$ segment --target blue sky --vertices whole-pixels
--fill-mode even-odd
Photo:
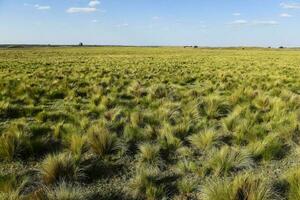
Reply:
[[[0,43],[69,44],[76,44],[80,42],[87,44],[162,45],[189,45],[212,46],[300,46],[300,0],[190,0],[0,0]]]

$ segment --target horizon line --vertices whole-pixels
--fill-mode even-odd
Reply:
[[[76,44],[51,44],[43,43],[39,44],[29,43],[5,43],[1,44],[0,42],[0,47],[11,47],[16,46],[23,47],[21,46],[28,47],[35,47],[33,46],[42,47],[61,47],[65,46],[70,47],[179,47],[208,48],[300,48],[300,46],[286,46],[282,45],[278,46],[248,45],[235,45],[221,46],[205,45],[203,46],[195,44],[191,45],[141,45],[111,44],[84,44],[84,42],[81,46],[80,43]]]

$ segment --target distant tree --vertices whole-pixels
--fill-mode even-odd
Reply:
[[[282,46],[280,46],[279,49],[284,49],[284,47]]]
[[[194,48],[198,48],[198,46],[194,46]]]
[[[80,41],[79,46],[83,46],[83,43],[81,42]]]

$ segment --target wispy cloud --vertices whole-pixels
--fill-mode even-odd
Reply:
[[[241,13],[235,12],[237,13],[232,13],[233,16],[241,16]]]
[[[207,25],[203,25],[205,24],[198,26],[202,29],[206,29],[207,27]]]
[[[65,12],[70,13],[89,13],[96,12],[97,10],[97,8],[93,7],[72,7],[66,10],[68,11]]]
[[[124,27],[128,27],[130,25],[127,23],[121,23],[123,24],[119,24],[115,25],[115,27],[120,28]]]
[[[235,20],[231,22],[228,24],[235,25],[243,25],[248,24],[248,21],[244,20]]]
[[[94,23],[97,23],[98,21],[99,20],[95,19],[91,21]]]
[[[154,16],[153,15],[152,20],[158,20],[162,18],[158,16]]]
[[[86,7],[72,7],[66,10],[67,13],[90,13],[98,11],[97,7],[100,3],[100,1],[96,0],[91,0]]]
[[[280,16],[281,17],[288,18],[293,16],[287,13],[281,13]]]
[[[280,6],[285,9],[300,9],[300,3],[281,3]]]
[[[33,6],[38,10],[49,10],[52,8],[50,6],[46,5],[40,6],[42,5],[36,4]],[[25,4],[24,3],[24,5],[25,5]],[[27,3],[27,5],[28,5],[28,4]]]
[[[90,1],[88,5],[91,7],[95,7],[99,5],[100,3],[101,2],[97,0],[93,0],[91,1]]]
[[[253,21],[252,24],[255,25],[262,25],[266,26],[271,25],[278,25],[279,23],[278,22],[273,20],[266,21],[262,21],[258,20],[260,21]]]
[[[279,23],[277,21],[271,20],[264,21],[264,20],[249,21],[245,20],[236,20],[231,22],[228,24],[233,25],[244,25],[257,26],[261,25],[259,26],[267,26],[278,25]]]

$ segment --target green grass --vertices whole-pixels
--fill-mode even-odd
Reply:
[[[212,130],[205,130],[197,134],[195,134],[189,137],[189,140],[190,142],[194,147],[199,149],[203,151],[206,150],[207,150],[218,143],[218,133],[215,131],[211,129]]]
[[[87,199],[87,196],[81,188],[75,185],[69,185],[64,182],[63,182],[58,185],[52,188],[46,188],[44,193],[42,197],[48,200],[82,200]]]
[[[101,157],[114,153],[118,148],[118,146],[116,136],[110,133],[105,126],[99,123],[92,126],[87,132],[87,140],[90,147],[93,153]]]
[[[53,184],[63,180],[64,181],[69,181],[74,182],[84,178],[84,174],[83,170],[77,160],[69,154],[65,153],[61,153],[57,155],[49,155],[43,160],[41,164],[40,169],[41,178],[45,184]]]
[[[299,146],[300,141],[300,55],[298,50],[287,49],[283,50],[267,49],[212,49],[117,47],[81,48],[56,48],[0,49],[0,199],[130,199],[152,199],[249,200],[299,199],[300,181],[298,169],[300,162]]]
[[[205,200],[234,200],[238,199],[245,200],[264,200],[275,199],[277,198],[277,194],[271,190],[271,186],[267,183],[265,179],[260,177],[255,177],[255,174],[241,174],[233,178],[233,180],[223,179],[214,179],[208,180],[199,193],[199,198]]]

